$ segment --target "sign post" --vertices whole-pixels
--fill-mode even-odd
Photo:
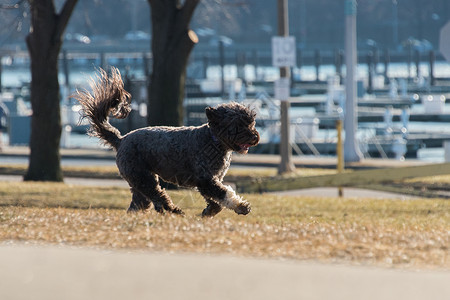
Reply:
[[[274,89],[274,93],[275,99],[278,99],[282,101],[286,101],[289,99],[290,95],[290,82],[289,78],[283,77],[275,81]]]
[[[272,39],[272,62],[273,66],[278,67],[292,67],[296,65],[296,53],[295,36],[273,36]]]
[[[290,127],[289,109],[290,105],[288,100],[290,91],[290,71],[289,67],[295,65],[295,38],[289,37],[288,14],[288,0],[278,0],[278,33],[279,37],[274,37],[272,40],[273,60],[274,66],[278,66],[280,69],[280,79],[276,85],[276,89],[281,101],[280,105],[281,121],[281,130],[280,148],[281,162],[278,169],[279,174],[289,173],[294,171],[295,167],[292,161],[292,150],[289,139],[290,135],[289,131]],[[286,82],[288,83],[286,88]]]
[[[442,28],[440,32],[440,46],[439,48],[440,52],[449,63],[450,61],[450,22],[449,20]]]
[[[358,142],[356,138],[357,120],[357,103],[356,80],[357,55],[356,36],[356,24],[357,4],[356,0],[345,0],[345,7],[346,23],[345,32],[345,61],[347,70],[345,83],[346,97],[344,116],[344,129],[345,133],[344,150],[344,158],[345,162],[357,162],[361,160],[363,156],[359,148]]]

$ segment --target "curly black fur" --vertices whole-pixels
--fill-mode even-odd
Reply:
[[[122,119],[127,117],[131,110],[130,100],[131,96],[124,88],[123,82],[119,70],[115,68],[111,68],[111,75],[109,75],[101,68],[97,77],[97,81],[92,80],[90,84],[92,91],[92,95],[88,90],[78,91],[74,96],[80,103],[83,107],[83,117],[88,119],[91,126],[89,131],[89,135],[97,137],[107,144],[117,150],[121,137],[120,132],[115,128],[109,124],[108,119],[110,113],[116,118]]]
[[[239,214],[249,214],[250,204],[237,195],[230,186],[223,185],[222,181],[230,165],[232,150],[245,155],[250,147],[259,143],[259,135],[255,128],[255,112],[240,104],[234,102],[206,108],[208,123],[197,127],[167,127],[163,126],[142,128],[121,136],[117,129],[109,124],[108,115],[112,112],[114,117],[126,117],[130,110],[129,99],[131,95],[124,90],[119,71],[113,67],[110,77],[102,70],[99,77],[99,82],[91,85],[93,92],[78,92],[75,96],[83,107],[85,116],[89,119],[91,126],[91,134],[98,137],[117,151],[116,162],[121,175],[129,183],[133,196],[128,211],[147,210],[152,202],[156,211],[161,212],[167,211],[182,214],[182,210],[173,204],[167,193],[159,186],[159,178],[183,187],[196,187],[206,200],[207,206],[203,212],[203,216],[214,216],[225,207],[233,210]]]

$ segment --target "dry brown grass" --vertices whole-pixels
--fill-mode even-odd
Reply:
[[[170,193],[175,203],[186,211],[186,217],[166,215],[162,216],[154,212],[127,215],[125,211],[130,195],[128,189],[84,187],[47,183],[0,183],[0,241],[9,242],[44,243],[109,248],[172,252],[216,253],[258,257],[276,257],[401,267],[450,269],[450,201],[435,199],[422,199],[406,201],[396,200],[294,197],[271,195],[243,195],[253,204],[253,212],[247,216],[239,216],[226,210],[213,219],[201,219],[198,215],[204,206],[203,200],[196,191],[175,191]]]
[[[111,179],[115,179],[120,178],[119,173],[116,166],[80,166],[82,167],[74,166],[63,166],[62,169],[65,177],[77,177],[88,178]],[[7,175],[24,175],[28,167],[27,165],[15,164],[10,165],[0,165],[0,174]]]
[[[117,179],[121,177],[116,166],[62,166],[64,177],[110,179]],[[263,168],[240,168],[231,168],[227,174],[227,180],[230,181],[239,180],[243,178],[265,177],[277,175],[277,168],[269,168],[271,167]],[[15,164],[17,165],[0,165],[0,174],[7,175],[25,175],[28,165]],[[333,174],[337,171],[333,169],[307,168],[298,168],[296,171],[297,174],[303,176],[311,176],[329,174]]]

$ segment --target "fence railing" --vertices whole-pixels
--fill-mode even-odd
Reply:
[[[254,179],[250,180],[243,180],[236,183],[236,188],[239,192],[246,193],[256,193],[281,191],[320,187],[349,187],[366,186],[396,181],[412,178],[443,175],[450,174],[450,163],[440,163],[438,164],[430,164],[418,166],[388,168],[354,171],[347,171],[342,173],[326,175],[310,176],[306,177],[297,175],[281,176]]]

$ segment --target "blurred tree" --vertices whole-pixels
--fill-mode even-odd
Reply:
[[[31,101],[32,109],[29,166],[24,179],[36,181],[62,181],[63,177],[60,164],[60,155],[59,148],[61,133],[60,98],[58,76],[58,58],[62,43],[62,37],[77,0],[66,0],[58,14],[53,0],[28,0],[31,14],[31,28],[26,40],[31,62]]]
[[[450,0],[444,0],[377,0],[358,0],[358,39],[361,45],[368,39],[376,41],[380,48],[390,47],[397,49],[393,42],[393,35],[394,8],[399,11],[395,13],[398,30],[398,40],[403,41],[411,37],[429,40],[436,48],[438,44],[439,30],[450,18]],[[213,29],[218,35],[224,35],[232,39],[235,44],[258,44],[255,48],[270,43],[270,37],[276,30],[276,0],[204,0],[199,2],[191,22],[191,28]],[[135,29],[149,33],[151,20],[148,0],[79,0],[65,32],[85,34],[91,37],[94,45],[102,41],[121,46],[129,41],[122,40],[126,34]],[[343,0],[334,1],[326,0],[298,0],[289,2],[289,9],[291,34],[296,36],[299,43],[308,50],[320,49],[329,50],[342,47],[344,35]],[[0,47],[6,44],[23,42],[24,36],[28,33],[29,15],[26,10],[21,13],[19,9],[15,9],[15,4],[1,4],[5,3],[22,3],[28,0],[0,0]],[[208,37],[199,35],[200,43],[208,43]],[[63,0],[57,0],[55,5],[59,7]]]
[[[149,84],[149,92],[148,121],[149,125],[163,125],[178,126],[183,124],[183,110],[184,88],[188,58],[194,46],[198,41],[198,37],[189,27],[194,12],[200,0],[148,0],[151,8],[152,36],[151,46],[153,58],[153,68]]]

